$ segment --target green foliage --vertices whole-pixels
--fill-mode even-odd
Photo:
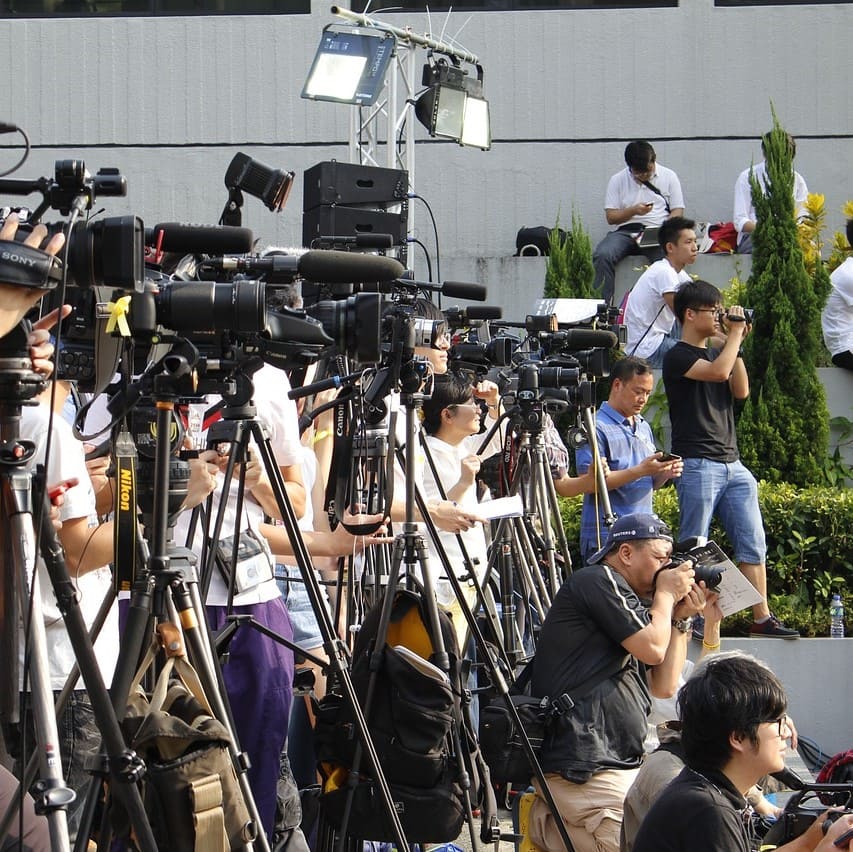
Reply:
[[[767,582],[771,609],[787,624],[798,629],[804,635],[828,635],[829,618],[828,607],[831,596],[835,591],[842,595],[847,613],[853,613],[853,496],[849,490],[825,487],[797,488],[791,485],[759,482],[759,497],[767,539]],[[577,549],[579,538],[582,497],[561,500],[561,510],[575,568],[580,565]],[[679,523],[677,496],[674,487],[664,487],[655,493],[654,510],[673,530],[677,539]],[[746,634],[752,613],[747,611],[733,616],[724,623],[725,635]],[[709,535],[729,554],[733,551],[726,535],[715,523]]]
[[[549,237],[549,255],[546,262],[546,268],[544,294],[544,298],[596,298],[593,287],[594,271],[592,260],[592,246],[589,234],[585,229],[580,215],[573,210],[571,230],[563,233],[559,227],[559,218]]]
[[[773,113],[773,128],[765,146],[767,178],[766,194],[753,174],[749,177],[758,224],[753,235],[752,271],[746,288],[746,304],[756,307],[755,325],[744,346],[752,393],[741,411],[738,433],[742,459],[757,477],[773,482],[791,482],[804,487],[821,482],[829,431],[829,418],[824,392],[815,370],[821,351],[820,313],[823,297],[816,289],[826,286],[821,276],[811,277],[805,267],[794,216],[792,155],[788,136]]]

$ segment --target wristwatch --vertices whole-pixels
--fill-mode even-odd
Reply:
[[[680,632],[686,634],[691,631],[693,623],[693,616],[680,619],[672,619],[671,623],[674,628]]]

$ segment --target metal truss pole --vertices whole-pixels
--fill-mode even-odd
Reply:
[[[415,192],[415,125],[414,106],[415,94],[418,87],[416,55],[418,48],[424,48],[462,62],[479,65],[479,57],[442,42],[379,21],[369,16],[336,6],[331,6],[331,13],[360,25],[386,31],[396,37],[396,47],[392,70],[385,76],[385,97],[363,114],[364,107],[352,107],[350,123],[349,156],[353,164],[380,166],[379,141],[382,120],[385,124],[386,164],[388,168],[405,169],[408,174],[410,194]],[[415,238],[414,205],[409,202],[407,214],[407,238]],[[406,249],[406,267],[414,271],[414,251]]]

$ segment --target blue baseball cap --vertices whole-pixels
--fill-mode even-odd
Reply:
[[[615,521],[608,532],[607,538],[602,548],[597,551],[587,560],[587,564],[599,563],[609,552],[624,542],[653,539],[662,539],[672,543],[673,539],[671,528],[656,515],[647,513],[638,513],[624,516]]]

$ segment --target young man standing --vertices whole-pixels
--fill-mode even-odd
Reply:
[[[627,333],[626,351],[630,355],[646,359],[652,367],[660,368],[665,354],[678,340],[671,335],[675,320],[673,309],[675,293],[681,285],[691,279],[684,267],[694,263],[698,252],[694,221],[680,216],[669,218],[660,228],[658,239],[666,257],[652,264],[639,278],[630,293],[625,310],[625,322]]]
[[[678,694],[682,725],[681,741],[687,765],[658,798],[641,825],[632,852],[748,852],[755,847],[743,819],[749,814],[745,794],[762,776],[783,769],[786,741],[791,735],[786,714],[787,702],[783,687],[774,674],[760,662],[743,654],[720,654],[709,661],[687,681]],[[824,814],[816,819],[805,833],[779,848],[777,852],[833,852],[853,849],[853,837],[834,845],[853,825],[853,814],[842,814],[823,838]]]
[[[765,564],[766,544],[755,478],[739,459],[732,401],[749,396],[749,382],[740,347],[749,330],[743,307],[731,306],[723,314],[720,290],[702,280],[685,283],[675,295],[675,313],[682,325],[682,339],[666,354],[663,364],[663,375],[672,425],[672,450],[683,458],[683,473],[676,483],[680,509],[680,538],[707,537],[713,515],[719,518],[733,546],[735,559],[741,571],[763,597],[753,608],[754,621],[749,634],[755,637],[799,638],[797,631],[785,627],[768,609]],[[722,329],[728,334],[723,349],[707,348],[707,342]]]

